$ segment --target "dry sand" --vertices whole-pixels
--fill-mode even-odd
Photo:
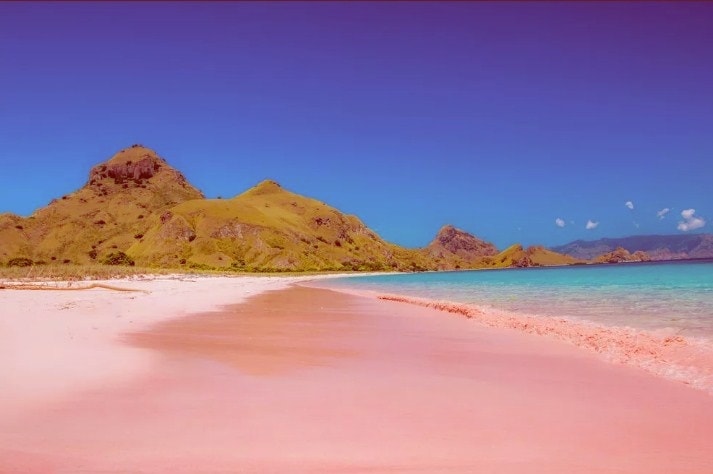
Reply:
[[[66,394],[102,383],[119,383],[149,369],[157,356],[151,352],[119,343],[119,336],[125,332],[144,329],[157,322],[194,313],[217,309],[222,305],[240,302],[251,296],[267,290],[285,288],[300,278],[258,277],[230,278],[211,277],[168,276],[152,278],[119,280],[108,282],[90,282],[141,291],[127,292],[98,288],[76,291],[29,291],[5,289],[0,292],[0,420],[46,400],[56,400]],[[87,286],[82,283],[67,284],[40,283],[50,288]]]
[[[134,283],[152,290],[152,294],[118,294],[107,290],[29,295],[1,293],[0,337],[3,396],[0,414],[0,472],[131,473],[325,472],[660,473],[713,473],[713,396],[629,367],[606,363],[577,348],[529,334],[481,326],[462,317],[427,308],[302,287],[264,293],[265,289],[284,287],[291,280],[254,278]],[[215,312],[215,305],[237,299],[257,293],[244,303]],[[211,312],[176,318],[182,314],[207,310]]]

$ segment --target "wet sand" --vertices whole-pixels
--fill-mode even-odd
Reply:
[[[229,309],[169,320],[123,336],[124,344],[155,354],[151,371],[115,386],[86,389],[0,425],[0,472],[124,473],[313,472],[576,473],[713,473],[713,396],[632,368],[606,363],[580,349],[533,335],[480,326],[460,316],[427,308],[304,287],[295,287],[261,294]]]

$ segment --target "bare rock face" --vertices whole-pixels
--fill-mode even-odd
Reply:
[[[649,255],[642,251],[638,251],[631,253],[622,247],[618,247],[613,251],[602,255],[593,260],[596,263],[612,263],[635,262],[650,261],[651,259]]]
[[[444,250],[451,253],[464,257],[491,256],[498,253],[497,248],[491,243],[484,241],[465,231],[458,229],[451,225],[445,225],[438,233],[434,240],[429,244],[428,248],[437,253]]]
[[[531,257],[529,255],[525,254],[513,261],[512,265],[510,266],[517,268],[528,268],[533,266],[533,262]]]
[[[182,188],[193,195],[187,198],[203,197],[199,191],[192,188],[183,175],[172,167],[154,151],[140,145],[136,145],[122,150],[107,161],[92,168],[90,172],[88,186],[101,194],[105,195],[113,190],[133,188],[145,188],[152,183],[165,185],[169,183],[175,188]]]
[[[147,155],[139,161],[137,162],[128,161],[122,164],[114,164],[109,167],[107,171],[108,176],[117,180],[133,179],[135,180],[151,178],[160,168],[160,164]]]
[[[106,163],[93,167],[90,173],[90,185],[94,185],[106,180],[113,180],[115,184],[122,184],[128,181],[138,182],[152,178],[163,166],[162,160],[155,155],[146,153],[137,160],[133,160],[129,158],[122,160],[113,159]]]

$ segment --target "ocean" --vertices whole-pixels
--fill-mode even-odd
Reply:
[[[378,295],[422,305],[437,305],[466,315],[485,325],[510,328],[557,338],[594,351],[613,361],[640,366],[653,373],[684,382],[713,393],[713,259],[700,260],[514,269],[435,272],[348,277],[321,281],[320,286]]]

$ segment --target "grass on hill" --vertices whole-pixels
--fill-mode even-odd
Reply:
[[[146,268],[95,264],[85,265],[61,264],[51,265],[33,265],[21,267],[11,266],[13,267],[0,266],[0,280],[16,280],[33,281],[56,280],[70,281],[91,280],[105,280],[152,274],[157,275],[173,274],[177,272],[168,269]]]
[[[333,274],[362,273],[360,272],[336,271],[280,271],[254,272],[207,268],[177,269],[92,264],[88,265],[56,264],[54,265],[33,265],[25,267],[9,267],[0,265],[0,281],[70,281],[107,280],[146,276],[174,275],[197,276],[195,275],[214,276],[301,276]]]

